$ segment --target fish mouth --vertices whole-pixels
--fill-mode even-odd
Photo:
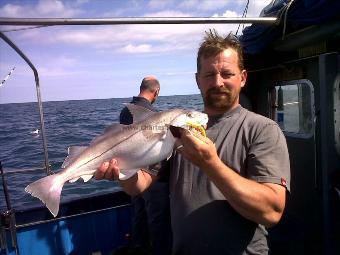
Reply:
[[[170,131],[175,138],[181,138],[181,133],[180,129],[182,129],[181,127],[177,127],[177,126],[170,125],[169,127]]]
[[[203,125],[190,122],[187,122],[185,126],[183,127],[181,127],[170,125],[169,128],[172,134],[175,138],[181,138],[181,129],[188,130],[191,132],[199,133],[201,135],[205,137],[206,137],[206,130],[205,132],[206,126]]]

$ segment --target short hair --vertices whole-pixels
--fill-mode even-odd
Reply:
[[[151,92],[155,92],[156,90],[160,88],[160,84],[158,80],[155,78],[145,77],[142,81],[140,87],[140,92],[147,90]]]
[[[201,68],[201,62],[200,62],[202,57],[206,58],[210,57],[215,56],[220,53],[229,48],[233,49],[237,52],[238,58],[238,65],[241,71],[244,69],[243,51],[242,46],[236,36],[230,33],[225,37],[220,36],[215,29],[209,29],[209,31],[206,31],[204,39],[199,48],[197,56],[197,72],[199,72]]]

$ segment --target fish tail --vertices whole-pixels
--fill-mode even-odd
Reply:
[[[36,181],[28,185],[25,189],[26,192],[31,194],[33,196],[38,198],[46,205],[49,210],[53,215],[55,217],[57,216],[59,209],[60,199],[62,188],[65,182],[60,177],[58,174],[53,175],[47,176]]]

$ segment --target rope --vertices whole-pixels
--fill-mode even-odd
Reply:
[[[45,27],[52,26],[50,25],[39,25],[41,26],[26,27],[22,28],[12,29],[4,30],[0,31],[2,33],[9,32],[13,32],[27,30],[35,29]]]
[[[245,18],[247,14],[249,4],[249,0],[247,0],[247,3],[243,12],[242,17],[243,18]],[[239,23],[236,33],[237,36],[239,29],[241,25],[241,23]],[[244,29],[244,25],[243,23],[243,27]]]

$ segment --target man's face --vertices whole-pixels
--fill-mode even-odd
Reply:
[[[238,63],[238,56],[236,51],[230,48],[220,53],[215,56],[206,58],[201,57],[201,70],[196,75],[196,80],[204,101],[205,109],[207,113],[212,115],[216,114],[220,114],[236,107],[239,102],[239,95],[241,88],[245,85],[247,74],[245,70],[240,70]]]

